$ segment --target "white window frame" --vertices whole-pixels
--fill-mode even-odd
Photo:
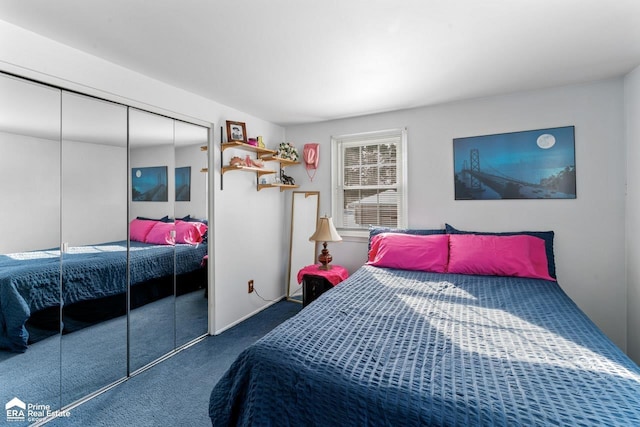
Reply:
[[[398,197],[398,228],[407,228],[408,219],[407,152],[407,130],[404,128],[336,136],[331,136],[332,180],[331,193],[333,222],[342,237],[369,237],[368,228],[349,228],[345,227],[343,215],[344,185],[344,162],[343,155],[345,147],[375,143],[380,140],[380,143],[391,138],[400,138],[396,148],[396,189]]]

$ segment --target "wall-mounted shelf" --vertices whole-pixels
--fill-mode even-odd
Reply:
[[[263,155],[265,156],[261,156],[261,159],[265,161],[276,161],[280,163],[281,167],[289,166],[294,165],[301,164],[299,163],[301,162],[288,159],[278,157],[274,155]]]
[[[275,156],[277,151],[259,147],[248,144],[238,141],[229,141],[231,142],[221,143],[221,151],[224,152],[228,148],[234,148],[252,152],[257,153],[258,157],[269,156]]]
[[[262,189],[269,188],[280,188],[281,192],[286,190],[298,188],[300,186],[298,185],[294,185],[284,184],[274,183],[272,184],[258,184],[258,192]]]
[[[206,145],[200,147],[200,150],[204,152],[208,151],[208,146]],[[208,168],[206,167],[202,168],[201,168],[200,172],[204,173],[208,173]]]
[[[229,148],[238,149],[250,152],[255,153],[258,158],[266,162],[274,161],[279,163],[279,170],[267,169],[247,166],[223,165],[223,156],[221,155],[221,178],[220,189],[223,190],[223,177],[226,172],[235,171],[240,171],[256,173],[257,191],[267,188],[280,188],[280,192],[290,189],[298,188],[298,185],[280,184],[282,183],[260,184],[260,177],[264,175],[275,174],[279,173],[284,167],[299,164],[300,162],[277,157],[277,151],[252,145],[239,141],[221,142],[221,153]],[[221,129],[221,140],[222,138],[222,127]]]
[[[233,171],[239,171],[254,172],[258,174],[258,176],[277,173],[277,171],[268,169],[254,167],[242,166],[234,166],[231,165],[227,166],[222,166],[222,175],[226,172]]]
[[[287,166],[291,166],[300,164],[300,162],[288,159],[278,157],[274,155],[267,156],[261,157],[263,161],[275,161],[279,163],[279,167],[280,171]],[[274,183],[270,184],[258,184],[258,192],[262,189],[269,188],[279,188],[281,192],[286,190],[298,188],[300,185],[294,185],[278,183]]]

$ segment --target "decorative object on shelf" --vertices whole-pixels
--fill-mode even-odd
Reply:
[[[296,162],[299,158],[299,154],[293,143],[289,143],[281,142],[278,148],[277,156],[284,159],[288,159]]]
[[[280,180],[282,184],[289,185],[295,185],[295,180],[291,177],[284,174],[284,170],[282,169],[280,169]]]
[[[303,150],[303,159],[307,173],[309,177],[310,181],[312,181],[316,174],[319,163],[319,143],[309,143],[304,145]]]
[[[258,147],[261,148],[265,148],[265,145],[263,141],[263,137],[262,136],[258,136],[257,139],[258,143]]]
[[[258,144],[258,140],[255,138],[248,138],[247,142],[249,145],[256,146],[257,148]]]
[[[338,242],[343,240],[338,233],[333,224],[331,217],[326,216],[319,218],[318,226],[314,234],[309,239],[310,241],[323,242],[323,248],[317,260],[321,263],[320,270],[327,270],[331,269],[330,262],[332,261],[332,257],[327,248],[327,242]]]
[[[260,159],[252,159],[248,154],[245,159],[245,162],[246,166],[253,167],[261,168],[264,166],[264,162]]]
[[[231,158],[229,164],[230,166],[241,167],[247,166],[245,160],[240,157],[236,156],[235,156]]]
[[[229,142],[234,141],[240,142],[247,143],[246,125],[242,122],[226,121],[227,133],[227,139]]]

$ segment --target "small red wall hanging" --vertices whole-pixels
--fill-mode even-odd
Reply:
[[[309,177],[310,181],[312,181],[316,174],[319,163],[319,143],[306,143],[303,148],[303,161],[305,165],[306,170]]]

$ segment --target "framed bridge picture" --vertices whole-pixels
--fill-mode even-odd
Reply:
[[[576,199],[575,139],[575,126],[562,127],[498,134],[453,139],[455,196],[455,200],[526,199]]]
[[[132,196],[132,201],[153,201],[168,202],[168,189],[167,166],[160,166],[158,167],[146,167],[132,168],[131,182],[132,188],[131,192]]]
[[[191,179],[191,167],[180,167],[175,169],[175,201],[190,201]]]

